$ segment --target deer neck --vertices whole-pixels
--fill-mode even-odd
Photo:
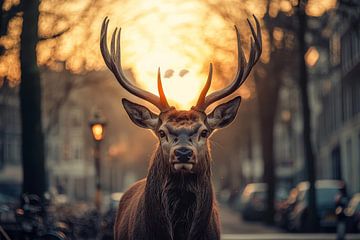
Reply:
[[[211,215],[213,200],[213,190],[211,180],[211,173],[210,169],[205,169],[199,174],[176,174],[172,173],[169,165],[161,158],[162,154],[159,148],[155,154],[155,159],[153,159],[152,165],[149,170],[145,192],[145,218],[155,224],[150,224],[148,230],[150,232],[156,228],[162,232],[166,232],[166,236],[170,239],[186,239],[193,232],[202,230],[193,226],[208,223]],[[205,162],[210,159],[199,159],[199,161]],[[194,222],[202,220],[200,224]],[[207,153],[204,157],[210,157]]]

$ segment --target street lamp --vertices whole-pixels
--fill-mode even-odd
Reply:
[[[101,191],[100,170],[100,165],[101,149],[100,147],[102,142],[104,138],[106,122],[98,113],[95,113],[93,118],[89,121],[89,124],[94,142],[94,152],[95,174],[96,193],[95,198],[95,205],[97,210],[100,211],[101,203]]]

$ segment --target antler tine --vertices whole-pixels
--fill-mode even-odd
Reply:
[[[165,107],[167,108],[171,108],[170,107],[168,103],[164,92],[163,89],[161,78],[160,67],[158,69],[158,90],[161,104]]]
[[[213,68],[212,63],[210,63],[209,72],[207,80],[205,85],[202,91],[203,92],[201,92],[196,105],[197,106],[203,103],[205,100],[206,95],[211,85],[212,78],[212,74]]]
[[[115,38],[117,34],[116,35],[117,31],[117,28],[115,28],[115,31],[114,29],[111,39],[111,43],[110,48],[112,63],[113,61],[114,66],[119,66],[119,62],[117,57],[116,59],[116,54],[117,52],[116,47],[117,49]],[[121,31],[120,29],[119,33]]]
[[[145,90],[139,88],[133,84],[126,77],[122,69],[121,64],[121,50],[120,46],[121,28],[117,32],[117,27],[113,32],[111,41],[110,52],[109,51],[107,43],[107,32],[109,20],[106,16],[102,24],[100,39],[100,49],[106,65],[113,73],[120,85],[132,94],[149,102],[156,106],[162,112],[166,111],[171,108],[168,104],[163,91],[159,89],[159,97]],[[161,86],[161,77],[160,79],[160,84]]]
[[[250,48],[249,60],[247,61],[242,48],[241,44],[240,35],[237,27],[235,25],[235,30],[237,38],[238,58],[238,65],[237,72],[233,81],[225,88],[212,93],[204,98],[203,93],[206,88],[205,86],[194,109],[201,111],[205,111],[208,106],[217,101],[231,94],[237,90],[244,82],[247,78],[253,67],[257,62],[261,56],[262,48],[262,43],[261,30],[260,25],[257,18],[253,15],[254,20],[255,18],[256,32],[255,32],[254,28],[249,19],[247,19],[248,24],[250,28],[252,34]],[[206,96],[208,88],[205,93]]]
[[[109,21],[107,17],[105,17],[102,24],[100,39],[100,49],[105,62],[109,69],[111,65],[110,62],[112,61],[109,59],[109,55],[107,54],[106,53],[108,48],[107,45],[107,40],[106,42],[107,36],[107,29]],[[105,38],[105,42],[104,40]]]

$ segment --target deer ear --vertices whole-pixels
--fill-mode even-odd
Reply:
[[[132,102],[124,98],[123,97],[122,102],[124,107],[128,115],[133,122],[134,123],[140,127],[155,130],[157,126],[158,122],[158,115],[152,112],[147,108],[141,105]]]
[[[222,128],[230,124],[235,118],[241,101],[241,97],[238,96],[231,100],[216,107],[207,117],[207,122],[212,129]]]

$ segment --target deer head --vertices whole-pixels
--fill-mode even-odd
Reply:
[[[208,139],[215,130],[227,126],[233,121],[236,116],[241,99],[239,96],[227,102],[217,106],[209,115],[205,111],[208,106],[215,102],[228,96],[236,91],[244,82],[248,76],[252,68],[259,59],[262,51],[262,44],[260,26],[256,17],[254,16],[256,27],[256,32],[249,19],[248,22],[252,34],[249,60],[247,61],[242,50],[238,28],[235,26],[237,39],[238,59],[238,67],[237,72],[232,82],[225,88],[214,92],[207,96],[207,93],[210,87],[212,78],[212,63],[210,65],[208,78],[195,106],[188,110],[177,110],[169,105],[162,87],[160,70],[159,68],[157,78],[159,97],[134,85],[128,80],[123,72],[121,65],[120,48],[120,38],[121,28],[117,33],[117,29],[113,32],[110,53],[107,44],[107,30],[109,21],[106,17],[102,25],[100,45],[102,55],[108,68],[112,71],[121,86],[134,95],[147,101],[155,105],[160,111],[159,115],[154,113],[144,106],[132,102],[124,98],[122,103],[131,120],[137,125],[143,128],[151,129],[158,138],[160,145],[162,157],[165,165],[168,166],[171,172],[194,173],[204,171],[209,164],[206,156],[208,153]]]

